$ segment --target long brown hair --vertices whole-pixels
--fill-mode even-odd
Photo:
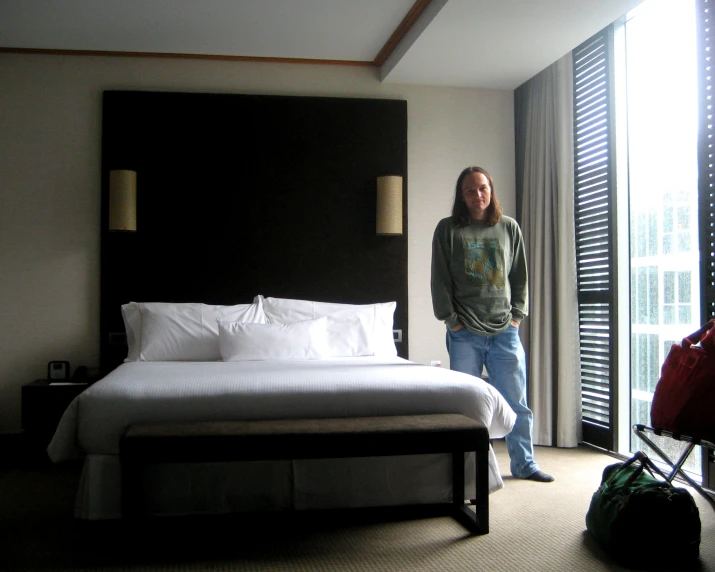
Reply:
[[[485,221],[487,225],[492,226],[496,225],[501,219],[502,215],[502,209],[496,194],[494,183],[492,178],[486,170],[477,166],[470,166],[463,170],[457,179],[455,191],[454,201],[452,209],[452,216],[456,225],[461,226],[469,225],[471,221],[469,212],[462,196],[462,185],[466,176],[471,173],[481,173],[486,177],[490,186],[491,194],[490,204],[487,208],[487,215]]]

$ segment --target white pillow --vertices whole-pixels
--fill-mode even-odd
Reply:
[[[162,303],[158,302],[142,303],[132,302],[121,306],[127,334],[128,354],[125,361],[217,361],[221,359],[218,343],[218,319],[239,320],[247,322],[266,323],[261,300],[257,300],[252,304],[244,304],[232,306],[209,305],[198,303]]]
[[[307,360],[329,357],[327,325],[327,317],[285,324],[260,324],[232,321],[218,320],[220,353],[223,361],[242,361],[284,359]]]
[[[330,357],[355,357],[375,355],[373,339],[374,321],[374,312],[370,309],[351,310],[342,310],[325,316],[327,323],[328,345]]]
[[[142,321],[138,303],[134,302],[130,302],[121,306],[122,317],[124,322],[128,348],[128,353],[127,357],[124,361],[126,362],[139,360]]]
[[[362,305],[357,305],[265,297],[259,295],[253,301],[262,300],[264,312],[269,323],[288,323],[328,316],[332,316],[339,313],[342,318],[351,313],[355,316],[360,316],[357,320],[361,327],[367,328],[367,334],[369,338],[369,349],[365,354],[363,350],[347,355],[357,355],[396,356],[397,352],[393,336],[394,314],[396,307],[396,302],[379,303]],[[332,345],[346,345],[340,340],[334,342],[333,338],[340,335],[334,326],[328,326]],[[347,336],[349,330],[345,329],[342,334]],[[351,347],[351,341],[346,343]]]

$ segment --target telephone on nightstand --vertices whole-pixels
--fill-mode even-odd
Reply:
[[[65,380],[69,379],[70,375],[70,363],[67,361],[50,361],[48,364],[48,379],[53,380]]]

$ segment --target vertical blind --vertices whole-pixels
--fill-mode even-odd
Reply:
[[[575,215],[580,344],[582,379],[582,412],[584,441],[610,450],[614,448],[614,434],[612,421],[615,417],[614,390],[616,333],[615,320],[614,208],[615,168],[611,106],[613,35],[609,27],[585,42],[573,51],[574,82]]]
[[[713,128],[713,85],[712,76],[713,40],[711,29],[712,11],[715,7],[715,0],[699,0],[697,8],[698,87],[699,97],[699,139],[698,144],[700,245],[701,259],[701,283],[703,322],[715,316],[715,145],[715,132]]]
[[[698,0],[697,9],[697,62],[698,68],[699,116],[698,157],[700,248],[701,258],[701,305],[704,322],[715,316],[715,152],[714,148],[715,132],[713,128],[713,99],[712,62],[714,46],[711,25],[715,0]],[[707,453],[703,455],[702,473],[704,486],[711,489],[715,488],[715,452],[706,449]]]

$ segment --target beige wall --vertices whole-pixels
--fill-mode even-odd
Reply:
[[[439,219],[449,214],[454,182],[461,168],[478,163],[492,171],[506,214],[514,214],[513,92],[380,84],[377,71],[370,68],[165,59],[0,54],[0,433],[20,431],[20,397],[22,384],[46,376],[46,363],[51,360],[69,360],[73,365],[98,365],[99,291],[99,195],[101,140],[101,93],[107,89],[120,89],[392,98],[408,101],[408,147],[410,359],[424,363],[437,358],[447,365],[443,325],[433,318],[429,287],[431,234]]]

